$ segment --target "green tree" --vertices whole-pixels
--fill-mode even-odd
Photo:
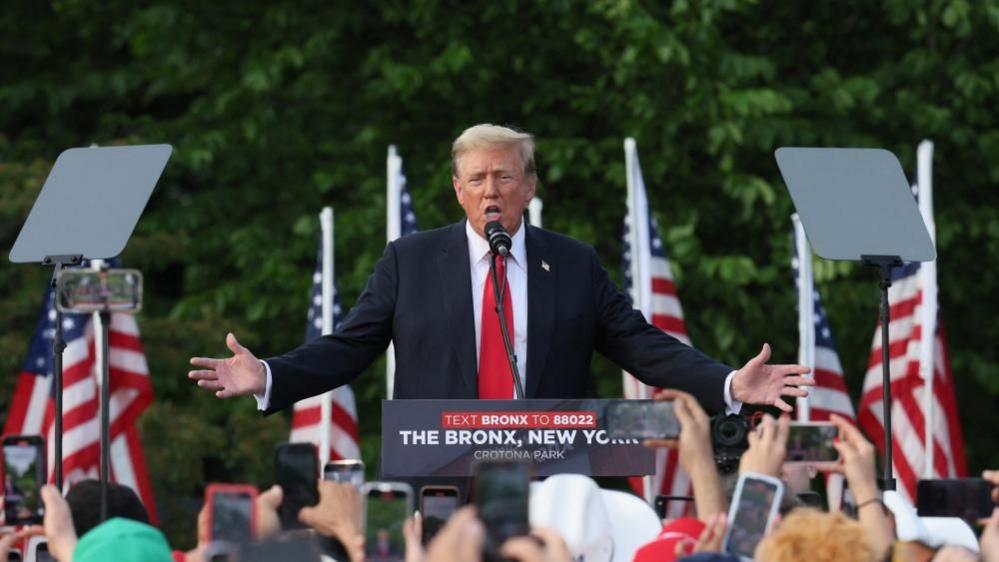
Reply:
[[[592,244],[618,281],[624,208],[623,137],[634,136],[695,345],[732,364],[740,364],[767,339],[781,360],[793,360],[797,336],[790,264],[790,205],[771,154],[781,145],[882,146],[894,151],[910,171],[919,139],[934,138],[941,302],[965,429],[975,427],[994,413],[999,380],[994,347],[999,328],[991,319],[996,285],[981,265],[999,249],[996,184],[999,179],[999,1],[897,0],[808,3],[737,0],[646,2],[623,0],[458,3],[433,0],[368,3],[303,1],[231,2],[53,0],[10,3],[0,16],[0,239],[10,247],[57,153],[73,145],[169,142],[176,150],[123,258],[146,274],[147,304],[139,319],[157,397],[141,427],[160,509],[173,542],[184,547],[193,541],[193,516],[205,480],[269,481],[271,445],[287,435],[286,417],[258,418],[248,400],[220,402],[194,388],[185,377],[188,356],[225,354],[223,335],[230,330],[261,356],[282,352],[301,341],[321,205],[337,210],[337,278],[345,305],[354,301],[384,246],[384,161],[387,144],[399,146],[422,227],[439,227],[461,217],[449,186],[449,143],[465,126],[482,121],[512,124],[537,134],[546,226]],[[874,274],[851,264],[818,262],[816,267],[853,395],[859,394],[876,316]],[[0,265],[0,369],[11,376],[18,371],[49,272],[37,267]],[[379,362],[356,382],[365,460],[376,467],[383,365]],[[971,468],[999,465],[994,432],[966,432]],[[593,367],[599,395],[618,396],[621,376],[612,364],[599,359]],[[6,411],[14,384],[0,388],[0,411]]]

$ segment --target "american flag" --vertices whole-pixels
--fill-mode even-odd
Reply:
[[[915,262],[894,270],[889,291],[890,315],[889,352],[892,404],[893,472],[900,482],[899,491],[912,502],[915,498],[916,482],[931,472],[933,478],[954,478],[967,476],[963,441],[944,331],[938,314],[933,342],[932,395],[929,412],[925,408],[925,387],[921,369],[922,308],[925,283],[936,283],[920,275],[921,265]],[[859,408],[859,421],[862,428],[884,454],[884,435],[882,393],[883,389],[881,329],[880,322],[874,335]],[[927,466],[926,433],[926,415],[932,416],[932,466]],[[927,224],[932,224],[932,211],[926,209],[923,214]]]
[[[157,519],[154,501],[136,421],[153,400],[152,387],[137,324],[132,315],[112,314],[109,328],[110,422],[110,476],[112,481],[129,486],[137,492],[153,521]],[[97,358],[95,335],[99,328],[89,314],[63,314],[62,319],[64,337],[67,344],[63,357],[63,457],[64,485],[69,486],[83,478],[97,478],[99,474],[100,451],[99,394],[101,371]],[[54,289],[46,292],[37,327],[21,370],[3,431],[4,435],[43,435],[48,446],[49,481],[54,483],[54,396],[53,375],[54,359],[52,347],[55,329]]]
[[[625,144],[627,173],[631,191],[628,207],[629,211],[624,224],[625,249],[623,263],[626,293],[638,298],[636,305],[650,323],[686,344],[690,344],[678,295],[662,240],[659,235],[657,222],[649,207],[643,178],[633,139],[626,139]],[[656,458],[656,472],[652,480],[652,493],[688,497],[692,492],[690,478],[679,465],[678,452],[674,449],[659,449]],[[624,396],[630,399],[651,397],[651,389],[627,373],[624,373]],[[669,517],[682,516],[687,506],[680,502],[671,502],[667,507]],[[632,487],[641,490],[636,480],[632,480]]]
[[[399,199],[400,205],[400,237],[415,233],[419,231],[419,229],[415,213],[413,208],[411,196],[407,188],[407,181],[405,176],[402,172],[400,162],[399,179],[399,183],[400,195]]]
[[[333,389],[330,425],[330,449],[329,460],[360,459],[358,420],[354,394],[349,384]],[[310,442],[320,447],[321,404],[322,394],[299,401],[293,407],[290,442]],[[305,332],[305,341],[309,342],[323,335],[322,328],[322,305],[323,257],[322,238],[320,237],[316,268],[313,277],[312,298],[308,312],[308,319]],[[333,329],[337,326],[343,317],[337,289],[334,281],[333,286]]]
[[[919,318],[923,294],[919,275],[920,263],[911,263],[895,270],[889,293],[890,310],[889,357],[891,374],[893,453],[893,471],[900,483],[899,492],[914,502],[917,481],[925,476],[925,439],[924,382],[920,372],[920,341],[922,332]],[[933,478],[956,478],[967,476],[963,442],[944,332],[938,320],[935,342],[933,373],[933,473]],[[862,428],[884,454],[884,437],[882,396],[881,328],[879,323],[874,336],[859,408],[859,421]]]
[[[813,287],[812,293],[814,332],[814,358],[813,375],[816,385],[808,391],[809,421],[829,421],[829,414],[834,413],[855,422],[854,408],[850,399],[832,333],[830,324],[821,301],[819,290]],[[797,232],[792,231],[794,253],[792,259],[792,267],[795,275],[796,283],[800,284]]]

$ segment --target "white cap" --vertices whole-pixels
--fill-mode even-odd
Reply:
[[[884,491],[883,496],[883,501],[895,518],[896,536],[901,541],[919,541],[931,547],[941,547],[946,545],[963,546],[975,552],[979,552],[979,547],[977,539],[971,527],[962,519],[950,517],[919,517],[915,508],[897,491]]]
[[[954,517],[922,517],[920,518],[928,532],[928,540],[926,544],[936,547],[948,545],[961,546],[975,552],[979,552],[979,543],[972,528],[962,519]]]
[[[661,522],[652,507],[639,497],[624,492],[600,489],[592,479],[583,475],[560,474],[532,484],[530,499],[530,521],[532,526],[547,527],[557,531],[564,539],[575,562],[631,562],[636,551],[643,545],[656,538],[661,528]]]

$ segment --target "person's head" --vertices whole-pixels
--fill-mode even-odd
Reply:
[[[66,500],[69,505],[74,525],[78,536],[82,537],[90,530],[100,524],[100,486],[99,481],[92,479],[86,479],[75,484],[66,495]],[[134,491],[129,487],[114,483],[108,483],[108,518],[119,517],[149,524],[149,517],[147,511]]]
[[[787,492],[795,494],[795,495],[810,491],[811,487],[811,480],[816,476],[817,472],[813,466],[802,463],[784,463],[781,468],[781,473],[780,477],[787,487]]]
[[[73,562],[93,562],[113,560],[120,562],[172,562],[173,559],[169,545],[161,532],[147,524],[121,518],[112,518],[93,529],[93,532],[82,535],[73,552],[72,557]]]
[[[454,142],[452,148],[452,162],[453,184],[457,198],[474,230],[483,236],[486,222],[497,220],[512,234],[520,227],[525,209],[535,193],[537,180],[534,158],[534,141],[532,135],[497,125],[481,124],[466,129]]]
[[[802,560],[810,560],[816,562],[874,562],[874,552],[861,525],[841,513],[826,513],[810,508],[799,508],[794,510],[783,519],[773,532],[764,538],[757,547],[754,559],[772,562],[796,562]]]

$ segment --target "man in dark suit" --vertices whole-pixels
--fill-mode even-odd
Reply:
[[[524,224],[523,213],[536,190],[532,135],[493,125],[477,125],[466,130],[455,142],[452,151],[453,187],[467,219],[451,226],[407,236],[388,245],[359,300],[335,332],[278,357],[260,361],[229,333],[226,343],[234,355],[227,359],[192,358],[191,378],[221,398],[254,394],[260,408],[270,413],[354,380],[394,341],[396,358],[395,398],[515,398],[513,376],[500,334],[495,295],[502,293],[506,321],[526,398],[573,398],[586,396],[593,350],[602,353],[648,385],[687,390],[710,412],[738,411],[743,403],[770,405],[790,411],[782,396],[807,396],[801,386],[813,384],[804,366],[768,364],[769,345],[737,371],[717,362],[650,325],[609,279],[592,248],[572,239]],[[510,256],[496,260],[500,292],[494,291],[484,225],[498,220],[512,236]]]

